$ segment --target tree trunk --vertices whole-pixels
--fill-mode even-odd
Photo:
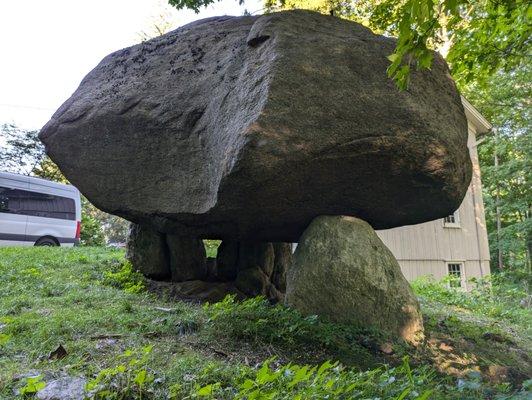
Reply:
[[[497,179],[496,190],[496,230],[497,236],[498,258],[498,269],[501,270],[504,268],[503,263],[503,254],[501,240],[501,224],[500,201],[500,188],[498,178],[498,173],[499,161],[497,151],[498,153],[498,143],[499,145],[498,136],[498,131],[495,132],[496,138],[494,153],[494,161],[495,171]]]

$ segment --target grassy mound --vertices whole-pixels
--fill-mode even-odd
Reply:
[[[517,286],[506,287],[499,281],[471,293],[463,293],[425,280],[413,285],[421,298],[428,338],[422,346],[413,348],[363,328],[329,323],[316,317],[305,317],[280,305],[272,306],[261,297],[240,303],[229,297],[220,303],[203,305],[166,298],[164,294],[146,292],[144,278],[131,269],[120,250],[93,248],[1,248],[0,256],[0,399],[9,399],[30,396],[53,380],[62,377],[83,377],[87,382],[86,388],[94,398],[111,399],[234,399],[341,399],[364,398],[399,399],[440,399],[529,398],[531,338],[531,318],[529,310],[520,309],[518,299],[522,294]]]

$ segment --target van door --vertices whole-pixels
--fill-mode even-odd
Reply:
[[[21,192],[20,190],[6,187],[0,187],[0,245],[3,246],[19,245],[23,244],[28,245],[32,244],[26,241],[26,234],[25,236],[27,221],[28,217],[20,213],[20,196],[17,194]]]
[[[53,237],[59,244],[75,242],[76,228],[77,228],[75,203],[74,199],[50,193],[42,192],[26,191],[21,201],[21,207],[23,211],[28,217],[26,231],[26,239],[35,242],[39,239],[45,236]],[[49,188],[41,188],[49,192],[54,192]],[[59,192],[56,188],[55,193]],[[29,186],[33,189],[32,185]]]

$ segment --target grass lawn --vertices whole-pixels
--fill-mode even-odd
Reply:
[[[427,341],[416,349],[360,327],[327,323],[315,317],[304,317],[282,306],[271,306],[261,298],[238,303],[229,298],[220,303],[205,306],[170,298],[165,292],[151,293],[146,290],[143,278],[132,270],[119,249],[86,248],[0,248],[0,399],[28,398],[48,383],[62,377],[83,377],[90,396],[105,399],[234,399],[350,399],[354,398],[409,399],[525,399],[532,395],[527,389],[531,384],[531,311],[520,309],[511,296],[452,292],[440,285],[424,282],[416,283],[415,288],[420,293],[427,334]]]

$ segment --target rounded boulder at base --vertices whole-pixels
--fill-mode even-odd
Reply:
[[[409,284],[402,274],[399,264],[389,249],[384,245],[370,225],[364,221],[354,217],[340,216],[320,216],[313,221],[305,231],[297,247],[292,265],[287,274],[286,304],[306,315],[318,315],[334,322],[352,323],[361,327],[374,328],[399,337],[415,345],[423,338],[423,323],[418,302]]]

